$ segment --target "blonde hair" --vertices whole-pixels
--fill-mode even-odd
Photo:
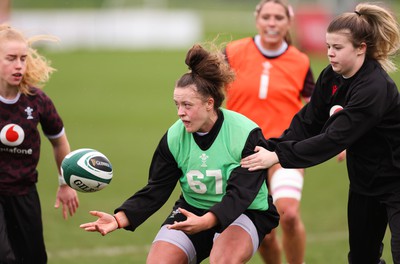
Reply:
[[[350,31],[349,38],[354,47],[358,47],[363,43],[365,43],[367,47],[366,56],[368,58],[377,60],[387,72],[394,72],[397,68],[392,59],[394,55],[396,55],[400,47],[400,40],[399,25],[394,16],[389,10],[377,4],[367,3],[359,3],[356,7],[354,12],[341,14],[333,20],[328,27],[327,32],[331,33],[341,31]]]
[[[38,41],[43,40],[54,41],[58,40],[55,37],[47,35],[39,35],[27,38],[19,31],[11,27],[7,24],[0,24],[0,43],[6,41],[20,41],[26,43],[28,47],[28,51],[26,61],[26,71],[19,86],[19,91],[24,94],[31,94],[30,87],[42,88],[49,79],[51,74],[56,70],[50,66],[51,62],[41,55],[40,55],[36,49],[32,48],[32,45]]]
[[[254,13],[254,16],[257,18],[264,4],[271,2],[278,4],[284,7],[286,15],[290,22],[292,19],[294,15],[292,6],[285,0],[261,0],[256,6]],[[292,44],[292,39],[290,35],[290,34],[289,30],[286,34],[285,38],[284,38],[286,42],[290,45]]]

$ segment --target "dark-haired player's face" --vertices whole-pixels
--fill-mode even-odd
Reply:
[[[19,85],[26,70],[26,65],[27,53],[28,49],[27,44],[22,41],[12,40],[4,40],[0,42],[0,87],[15,86]]]
[[[287,14],[285,7],[280,4],[271,1],[264,4],[256,18],[256,25],[258,32],[261,37],[261,42],[264,48],[274,50],[280,48],[281,45],[286,35],[290,28],[290,20]]]
[[[173,98],[176,106],[178,115],[183,123],[185,127],[187,132],[191,133],[196,132],[209,132],[213,126],[215,121],[212,119],[213,113],[213,99],[209,99],[206,101],[204,101],[203,97],[199,94],[194,86],[189,86],[187,87],[175,87],[174,92]]]

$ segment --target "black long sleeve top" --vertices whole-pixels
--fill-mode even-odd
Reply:
[[[281,137],[268,140],[267,149],[276,152],[282,166],[288,168],[300,168],[313,166],[321,163],[333,157],[347,148],[347,165],[351,190],[367,195],[372,195],[400,191],[400,98],[398,90],[395,84],[377,61],[373,60],[366,60],[361,68],[353,77],[346,79],[332,70],[331,66],[326,67],[322,72],[318,80],[310,102],[294,117],[289,128],[283,133]]]
[[[125,201],[115,212],[124,211],[129,221],[130,225],[125,229],[133,231],[166,203],[172,193],[182,173],[169,149],[167,141],[167,132],[160,141],[154,153],[150,167],[148,181],[147,185]],[[217,229],[222,231],[247,209],[256,196],[262,184],[265,184],[266,171],[262,170],[251,172],[239,166],[231,172],[231,174],[227,183],[226,193],[221,202],[215,204],[208,210],[216,215],[218,222]],[[195,133],[193,135],[197,144],[203,149],[207,149],[213,142],[217,136],[224,121],[223,114],[219,111],[218,120],[212,129],[207,135],[201,136]],[[260,145],[266,147],[266,141],[260,129],[256,127],[249,135],[242,153],[243,158],[254,153],[255,146]]]

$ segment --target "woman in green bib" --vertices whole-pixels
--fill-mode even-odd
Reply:
[[[179,118],[168,130],[161,140],[154,154],[150,169],[148,184],[128,199],[112,214],[91,210],[92,215],[98,217],[97,221],[80,225],[87,231],[96,231],[104,235],[120,228],[133,231],[161,207],[169,198],[178,181],[181,187],[181,194],[170,214],[162,225],[153,243],[147,258],[147,263],[199,263],[209,257],[210,263],[246,263],[256,252],[263,237],[279,224],[279,216],[273,204],[265,183],[266,170],[250,171],[240,167],[240,160],[254,153],[255,145],[265,145],[265,140],[259,127],[243,115],[221,108],[224,98],[224,90],[234,79],[234,74],[226,63],[223,54],[219,52],[212,53],[195,44],[189,51],[185,61],[190,70],[177,81],[173,95]]]

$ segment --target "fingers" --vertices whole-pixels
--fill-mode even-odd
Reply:
[[[79,206],[79,200],[76,191],[68,187],[61,186],[58,190],[56,197],[56,201],[54,206],[57,210],[62,204],[62,214],[64,219],[68,219],[68,215],[73,216],[77,210]]]
[[[70,201],[64,202],[61,201],[62,205],[62,210],[63,218],[66,219],[68,218],[68,213],[71,217],[72,216],[76,213],[77,209],[79,206],[79,201],[76,199],[71,199]],[[55,208],[59,208],[60,201],[58,198],[56,201]]]
[[[95,225],[96,229],[96,231],[97,231],[103,236],[104,236],[108,233],[103,229],[101,229],[99,225]]]
[[[251,155],[241,160],[241,163],[240,163],[243,168],[249,168],[254,166],[258,164],[256,163],[259,162],[257,156],[257,154],[252,154],[254,155]]]
[[[253,162],[254,158],[254,156],[253,155],[256,155],[254,154],[249,156],[246,156],[248,157],[242,159],[240,163],[242,167],[247,168],[248,168],[249,165]]]
[[[91,232],[98,232],[102,235],[105,236],[108,232],[106,231],[97,224],[94,222],[90,222],[92,223],[81,224],[80,227],[86,231]]]
[[[68,217],[67,210],[65,205],[66,204],[61,202],[62,206],[62,215],[64,219],[67,219]],[[57,198],[54,206],[55,209],[58,209],[60,205],[60,199]]]
[[[68,220],[67,206],[64,205],[66,204],[63,204],[62,209],[63,218],[66,220],[67,218]]]
[[[99,218],[103,215],[105,214],[99,211],[89,211],[89,213],[93,216],[95,216]]]
[[[58,209],[60,204],[60,201],[57,197],[56,200],[54,207],[57,209]]]
[[[90,211],[89,213],[94,216],[98,217],[98,219],[94,222],[85,223],[80,225],[79,227],[89,232],[98,232],[102,235],[104,236],[112,230],[107,230],[107,224],[102,223],[100,218],[103,216],[104,216],[105,213],[97,211]]]
[[[178,222],[175,221],[174,224],[168,225],[167,226],[168,229],[178,230],[182,231],[187,234],[193,234],[197,232],[195,226],[194,226],[186,221]]]
[[[241,163],[241,167],[246,168],[250,171],[260,170],[261,169],[265,169],[265,166],[262,165],[262,161],[256,159],[252,159],[247,161],[242,161]]]
[[[91,223],[85,223],[80,225],[79,227],[87,231],[95,231],[97,230],[96,228],[96,224],[95,226],[94,222],[89,222]]]
[[[266,150],[265,148],[258,146],[256,146],[254,150],[255,153],[246,157],[241,160],[241,164],[244,165],[249,166],[251,163],[260,162],[261,153],[259,152],[262,152]]]
[[[179,222],[175,221],[174,224],[168,225],[167,226],[168,229],[180,230],[185,232],[186,231],[185,229],[187,225],[186,225],[185,221],[181,222]]]
[[[80,225],[80,228],[82,228],[86,230],[87,231],[94,231],[98,230],[96,228],[97,223],[95,222],[88,222],[90,223],[85,223]],[[90,211],[89,213],[94,216],[96,216],[100,218],[99,214],[101,213],[97,211]]]
[[[183,227],[186,226],[186,222],[187,220],[179,222],[178,221],[174,221],[174,224],[168,225],[167,226],[168,230],[169,229],[183,230]],[[178,208],[178,211],[188,218],[189,217],[191,213],[188,211],[182,208]]]
[[[254,171],[264,169],[264,167],[262,166],[251,166],[253,167],[248,167],[249,172],[250,171]]]
[[[191,215],[191,214],[193,214],[188,211],[182,208],[178,208],[178,209],[180,212],[181,213],[185,216],[187,217]]]
[[[255,152],[259,152],[261,150],[265,148],[258,146],[256,146],[254,150]]]
[[[68,204],[68,207],[70,216],[73,216],[77,210],[77,209],[79,206],[79,200],[76,198],[72,199]]]

